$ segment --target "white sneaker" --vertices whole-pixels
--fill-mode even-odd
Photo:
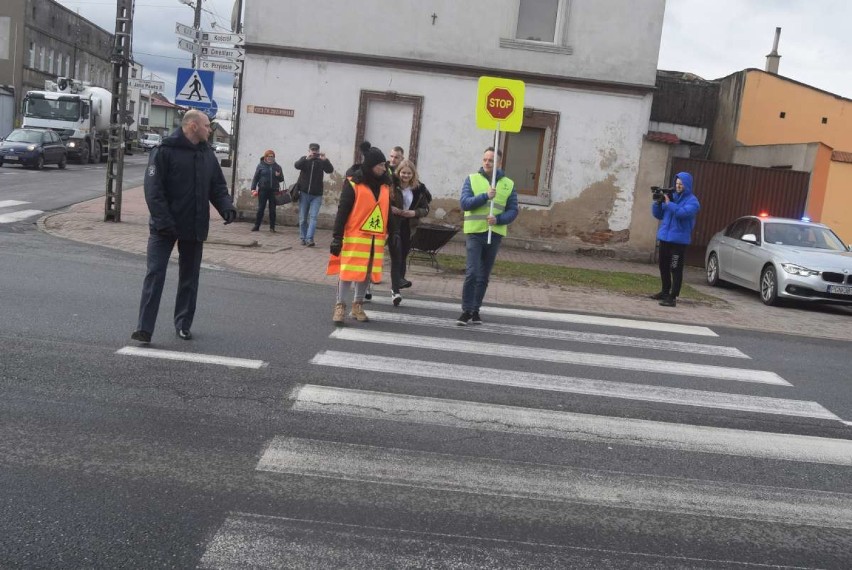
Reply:
[[[392,302],[395,307],[399,306],[402,300],[402,296],[398,293],[392,293]]]

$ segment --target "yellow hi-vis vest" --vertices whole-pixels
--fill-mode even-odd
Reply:
[[[381,184],[379,199],[376,199],[371,189],[365,184],[356,184],[349,178],[355,194],[355,202],[345,225],[341,256],[330,256],[326,273],[330,275],[339,274],[340,280],[361,282],[367,279],[367,268],[372,257],[372,263],[369,279],[374,283],[381,283],[385,241],[388,230],[387,226],[390,204],[390,186]]]
[[[467,234],[488,232],[489,227],[487,221],[490,209],[489,203],[487,200],[484,205],[469,211],[464,211],[463,233]],[[497,216],[504,211],[509,197],[514,187],[512,180],[504,176],[496,182],[496,194],[494,200],[493,215]],[[488,192],[491,184],[489,179],[478,172],[469,176],[470,183],[474,196]],[[507,225],[493,225],[490,230],[503,236],[507,235]]]

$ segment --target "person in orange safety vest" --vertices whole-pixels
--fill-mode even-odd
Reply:
[[[394,228],[389,213],[393,188],[392,181],[386,170],[386,158],[378,148],[372,147],[364,151],[364,159],[359,169],[344,181],[333,231],[327,275],[339,275],[337,298],[333,313],[333,322],[338,326],[343,326],[346,308],[345,301],[354,282],[355,286],[351,315],[360,323],[370,320],[362,308],[368,283],[381,283],[385,244],[388,236],[398,239],[398,234]]]

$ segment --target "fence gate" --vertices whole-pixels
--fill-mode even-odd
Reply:
[[[773,216],[800,218],[804,215],[808,194],[810,173],[783,169],[766,168],[696,159],[674,158],[672,162],[672,180],[676,173],[686,171],[693,175],[695,194],[701,204],[692,238],[692,243],[687,249],[686,264],[703,267],[706,245],[715,233],[724,228],[732,221],[741,216],[766,212]]]

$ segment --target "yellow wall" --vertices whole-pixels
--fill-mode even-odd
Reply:
[[[811,170],[810,184],[808,194],[808,198],[806,206],[806,215],[814,221],[821,222],[825,207],[828,179],[830,169],[832,152],[831,148],[823,144],[819,144],[817,148],[816,155]]]
[[[843,240],[847,244],[852,244],[852,216],[849,215],[852,210],[852,163],[831,161],[828,174],[824,204],[819,221],[831,227]]]
[[[821,142],[837,150],[847,151],[852,150],[852,101],[757,70],[748,70],[747,74],[736,137],[739,144],[752,145]],[[827,124],[822,124],[822,117],[827,117]],[[785,118],[780,118],[780,112],[785,112]]]

